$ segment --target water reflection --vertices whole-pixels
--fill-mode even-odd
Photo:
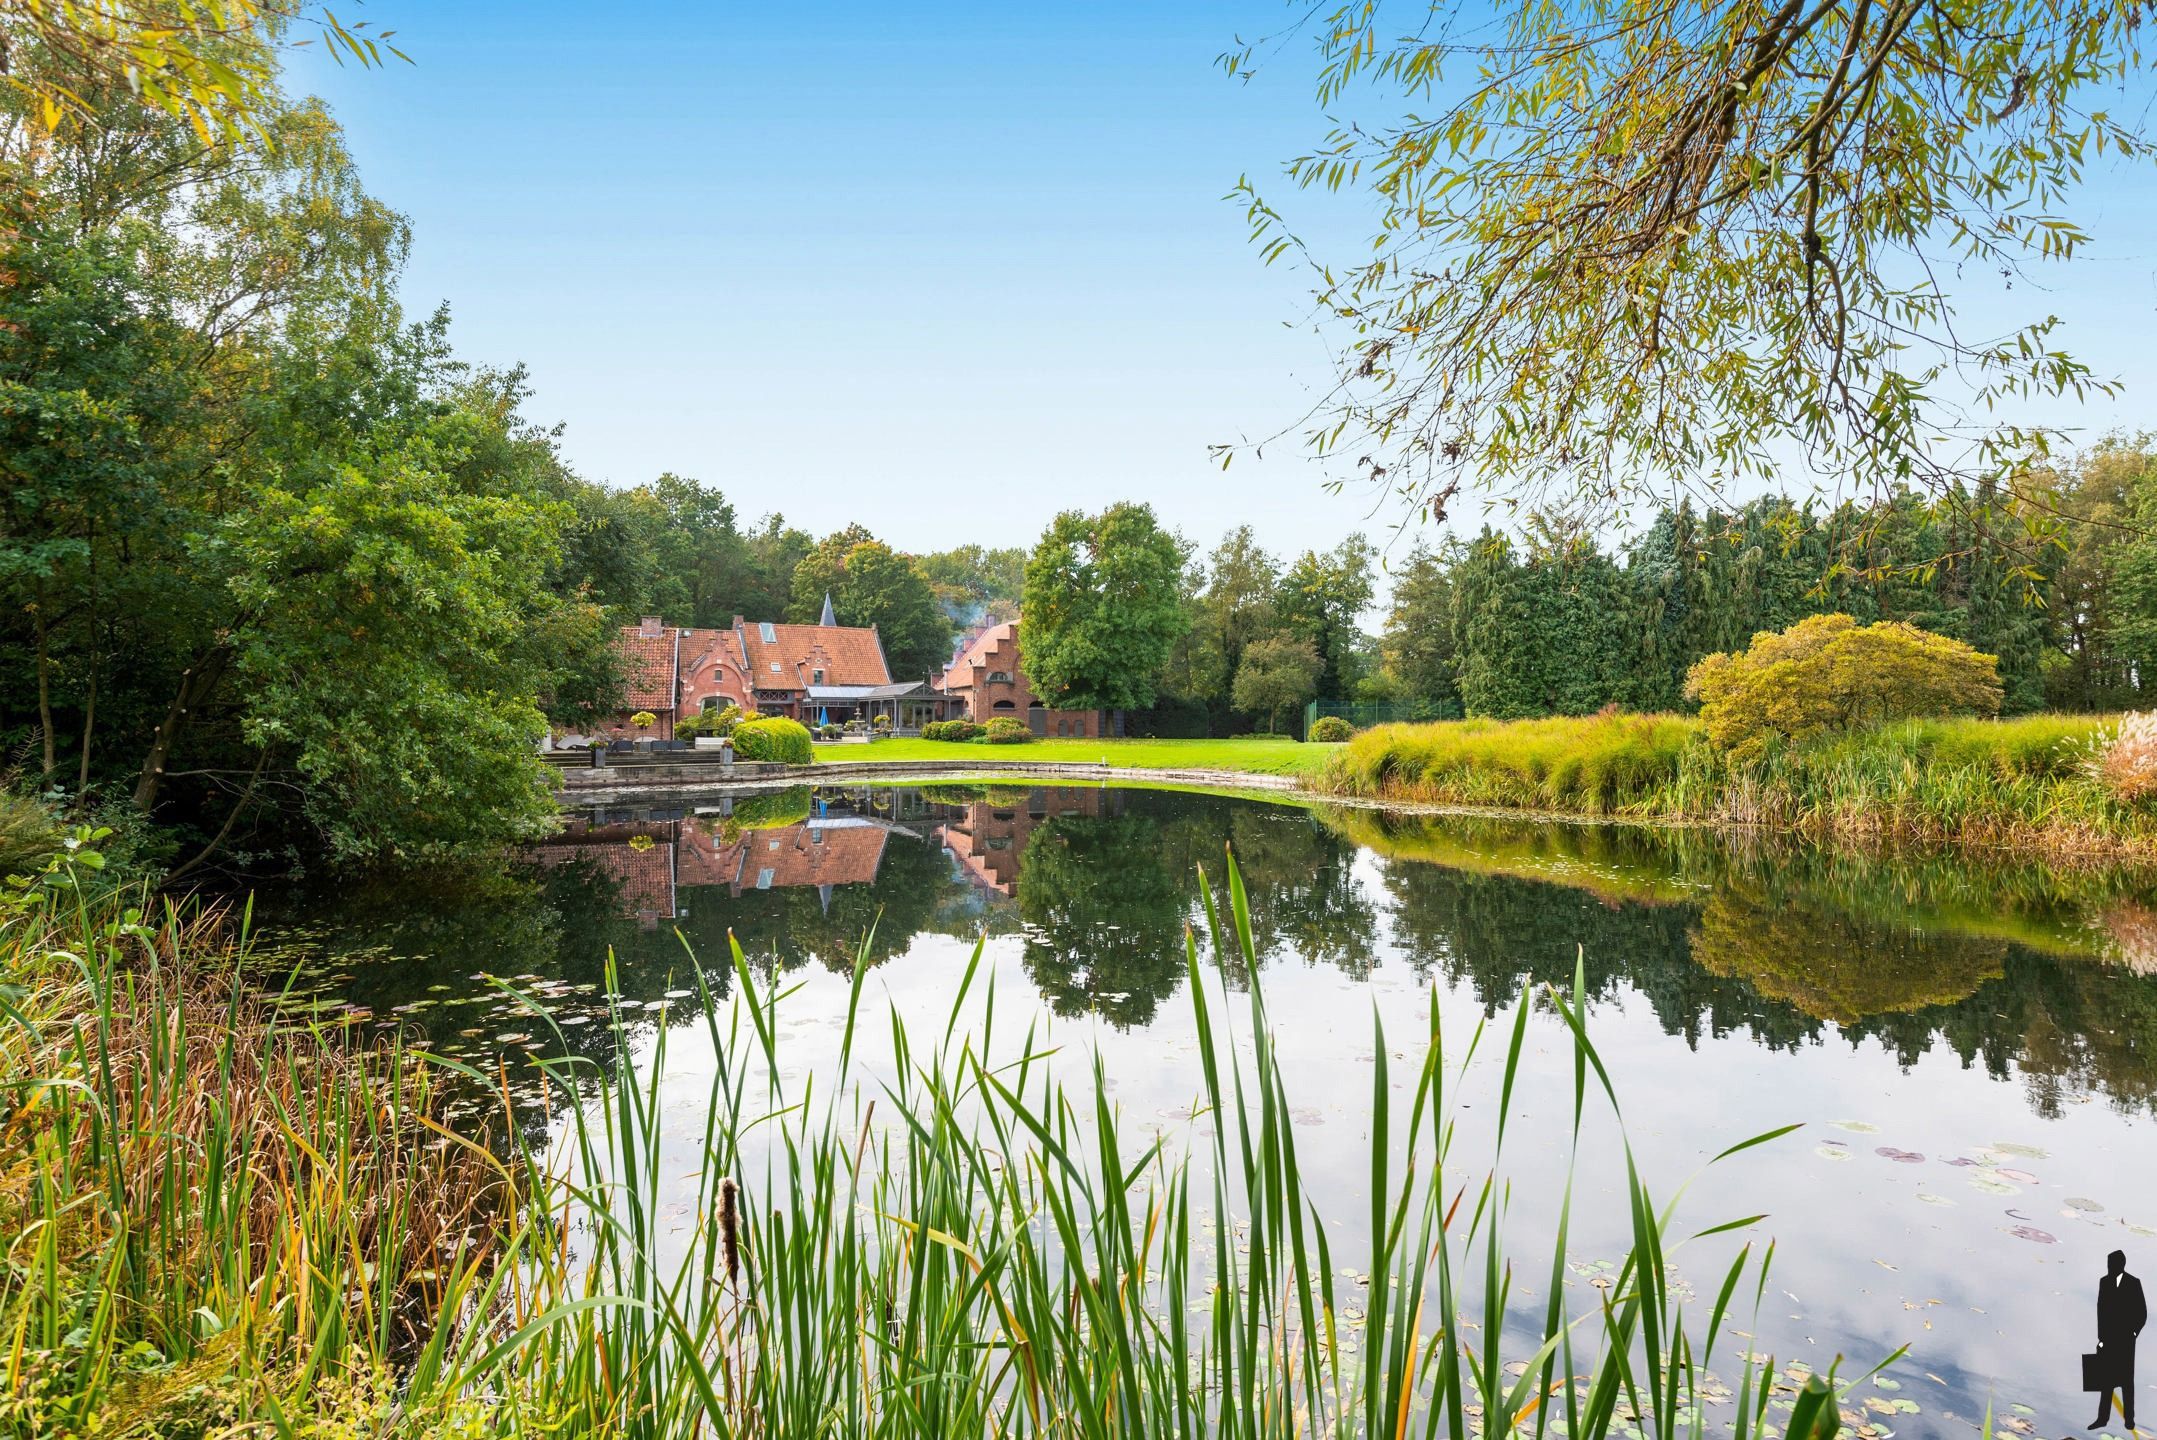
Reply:
[[[678,991],[693,951],[724,995],[729,938],[765,974],[814,963],[839,973],[900,958],[923,936],[1016,936],[1025,970],[1047,1008],[1128,1027],[1149,1024],[1184,982],[1184,927],[1203,924],[1195,873],[1235,849],[1249,890],[1254,936],[1266,964],[1291,955],[1360,979],[1391,958],[1497,1009],[1530,984],[1569,982],[1580,959],[1595,997],[1641,996],[1666,1032],[1692,1043],[1742,1032],[1769,1048],[1877,1041],[1906,1064],[1938,1045],[1995,1075],[2019,1074],[2039,1114],[2093,1089],[2132,1110],[2157,1102],[2157,983],[2148,978],[2157,930],[2146,874],[1981,866],[1940,856],[1895,860],[1723,840],[1699,832],[1386,815],[1124,789],[949,786],[764,793],[671,810],[585,811],[511,869],[404,876],[326,896],[286,897],[284,918],[309,921],[349,963],[330,978],[379,1022],[397,1018],[451,1052],[492,1046],[496,1032],[448,999],[495,975],[568,999],[602,999],[610,951],[631,1013]],[[366,954],[402,956],[395,966],[357,964]]]

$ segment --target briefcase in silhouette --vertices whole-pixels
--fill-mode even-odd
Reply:
[[[2102,1392],[2112,1388],[2115,1384],[2109,1357],[2101,1351],[2082,1355],[2082,1389],[2087,1392]]]

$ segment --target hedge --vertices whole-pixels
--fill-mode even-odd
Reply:
[[[735,726],[732,735],[737,758],[754,761],[768,761],[805,765],[813,762],[812,742],[808,730],[798,722],[785,717],[773,716],[745,720]]]

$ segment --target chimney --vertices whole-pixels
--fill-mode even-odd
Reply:
[[[663,618],[655,616],[645,616],[640,619],[639,635],[643,637],[658,637],[663,633],[664,627]]]

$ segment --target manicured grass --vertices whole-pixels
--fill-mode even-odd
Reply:
[[[1226,739],[1079,739],[1047,737],[1020,744],[998,745],[976,741],[955,743],[901,737],[864,744],[818,745],[815,758],[822,763],[965,761],[988,765],[1030,763],[1104,763],[1117,768],[1203,770],[1278,775],[1314,775],[1341,746],[1329,744],[1304,744],[1281,736],[1251,736]]]

